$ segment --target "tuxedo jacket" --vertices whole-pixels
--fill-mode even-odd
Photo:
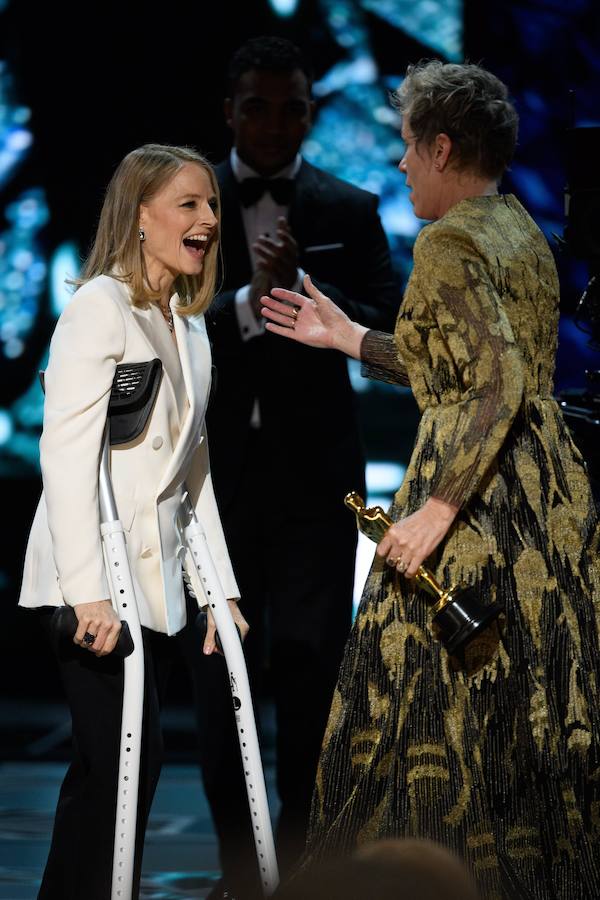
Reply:
[[[181,568],[184,563],[198,598],[204,597],[200,580],[181,543],[177,522],[184,481],[203,527],[226,597],[235,599],[239,594],[229,559],[212,486],[205,425],[205,415],[211,380],[211,353],[203,317],[174,317],[177,348],[155,303],[142,310],[132,306],[127,286],[113,277],[98,276],[79,289],[59,319],[51,343],[45,382],[44,428],[40,444],[43,492],[33,523],[27,549],[20,604],[29,607],[90,602],[110,598],[110,584],[106,576],[100,532],[98,500],[99,459],[112,382],[118,363],[143,362],[159,357],[163,364],[163,375],[151,416],[143,433],[132,442],[110,448],[111,476],[120,520],[123,524],[141,621],[146,627],[172,635],[181,629],[186,621]],[[176,294],[170,301],[173,311],[178,301]]]
[[[337,352],[308,348],[271,333],[242,342],[235,312],[235,292],[252,279],[252,268],[240,208],[238,185],[228,160],[216,168],[221,191],[223,271],[222,288],[207,317],[218,377],[208,416],[216,493],[223,512],[240,496],[238,491],[251,430],[250,422],[255,399],[259,401],[262,439],[269,449],[268,478],[280,487],[278,502],[283,503],[300,492],[305,500],[338,509],[347,491],[364,488],[364,460],[357,420],[355,401],[344,356]],[[323,291],[353,319],[372,328],[392,332],[401,296],[392,270],[388,244],[377,212],[378,198],[302,161],[295,183],[294,196],[290,206],[289,224],[299,247],[299,264]]]

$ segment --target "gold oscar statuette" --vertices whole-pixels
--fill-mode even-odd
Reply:
[[[471,673],[487,662],[497,647],[500,635],[497,620],[503,612],[502,606],[494,601],[484,605],[471,587],[460,585],[444,589],[429,569],[421,564],[415,576],[415,581],[427,594],[426,600],[431,617],[434,634],[457,663]],[[355,514],[359,530],[369,538],[377,543],[381,541],[387,531],[394,523],[380,506],[366,508],[363,499],[354,491],[345,497],[345,505]]]

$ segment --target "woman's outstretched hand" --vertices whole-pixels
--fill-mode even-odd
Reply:
[[[357,359],[360,359],[360,346],[364,335],[368,329],[354,322],[325,295],[313,285],[309,275],[304,276],[304,288],[308,296],[277,287],[272,290],[273,297],[265,296],[261,298],[262,314],[268,321],[266,325],[267,330],[312,347],[339,350]]]

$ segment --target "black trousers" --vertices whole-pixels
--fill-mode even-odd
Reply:
[[[73,741],[73,758],[62,785],[56,812],[50,851],[37,900],[110,900],[123,687],[123,661],[111,655],[100,658],[66,640],[55,650],[72,719]],[[223,704],[219,712],[223,720],[235,723],[224,660],[220,657],[206,661],[208,667],[199,666],[196,658],[203,659],[201,638],[195,627],[198,605],[187,596],[188,621],[184,629],[172,638],[142,628],[145,666],[145,690],[133,896],[138,897],[145,830],[162,763],[163,745],[160,724],[160,709],[170,670],[177,657],[183,658],[194,684],[202,747],[216,707]],[[227,750],[240,771],[236,775],[241,797],[236,797],[236,809],[247,803],[244,783],[240,784],[241,762],[236,760],[237,734],[232,726],[230,738],[235,745]],[[213,679],[221,688],[218,699],[210,696],[197,677],[206,668],[215,672]],[[45,608],[33,614],[51,639],[50,622],[54,608]]]
[[[251,627],[244,648],[255,701],[265,691],[274,697],[276,721],[277,785],[282,807],[275,835],[280,867],[284,874],[303,851],[320,749],[352,615],[352,597],[357,536],[355,521],[340,501],[306,504],[300,511],[285,503],[285,491],[269,499],[268,482],[259,476],[265,462],[259,440],[247,460],[247,480],[238,492],[239,501],[221,514],[229,550],[241,593],[241,608]],[[224,875],[236,898],[249,896],[244,869],[253,870],[252,831],[245,826],[249,820],[231,717],[223,698],[227,689],[222,670],[211,658],[195,657],[196,681],[205,687],[197,705],[201,739],[201,759],[205,788],[219,837]],[[208,708],[204,701],[207,694],[210,699],[210,728],[203,724]]]

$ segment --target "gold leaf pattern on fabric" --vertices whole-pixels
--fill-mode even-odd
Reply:
[[[417,746],[409,746],[407,752],[407,758],[417,757],[421,757],[425,755],[430,755],[436,757],[440,757],[445,760],[447,756],[446,747],[442,744],[436,744],[428,743]]]
[[[360,620],[360,626],[361,630],[365,628],[370,628],[374,625],[380,626],[384,624],[389,617],[397,600],[392,593],[390,595],[379,603],[368,610]]]
[[[439,779],[445,781],[449,781],[450,777],[449,770],[445,767],[433,765],[421,765],[414,766],[408,770],[407,777],[407,782],[409,785],[417,781],[424,779]]]
[[[581,639],[576,612],[571,604],[569,596],[563,596],[562,599],[561,611],[556,624],[566,629],[569,638],[575,645],[578,657],[581,652]]]
[[[390,708],[391,700],[387,693],[380,693],[377,686],[371,682],[368,687],[369,697],[370,717],[374,722],[386,716]]]
[[[392,771],[395,764],[395,753],[391,750],[378,763],[376,771],[376,777],[379,779],[389,776]]]
[[[339,690],[336,688],[333,695],[331,708],[323,740],[323,747],[327,747],[332,735],[337,729],[339,721],[343,715],[344,711],[344,708],[341,696]]]
[[[411,708],[413,703],[418,682],[422,674],[422,669],[418,669],[413,675],[411,680],[406,687],[402,697],[400,708],[398,712],[396,731],[396,736],[399,741],[400,735],[404,728],[406,720],[411,712]]]
[[[359,732],[352,735],[350,752],[353,764],[356,766],[368,766],[372,762],[376,752],[381,732],[377,729],[372,729]]]
[[[569,698],[566,725],[572,729],[568,739],[567,746],[570,752],[577,751],[586,754],[591,744],[590,724],[586,702],[583,694],[579,686],[580,671],[574,662],[571,666],[569,681]]]
[[[455,686],[455,703],[445,712],[445,731],[447,740],[454,753],[461,775],[462,784],[455,804],[444,817],[444,821],[451,825],[457,825],[465,814],[469,800],[473,779],[473,773],[467,764],[463,749],[463,743],[467,697],[467,691],[464,684],[457,682]]]
[[[543,610],[544,590],[556,590],[556,579],[549,576],[543,556],[538,550],[528,547],[521,552],[513,565],[513,572],[520,604],[528,620],[531,630],[531,636],[538,652],[542,650],[542,625],[541,621]]]
[[[547,699],[546,692],[542,684],[536,679],[534,679],[535,687],[530,697],[530,702],[529,721],[531,725],[532,736],[536,742],[538,748],[538,752],[542,753],[547,740],[551,740],[551,728],[549,718],[549,709]]]
[[[380,835],[382,831],[382,827],[388,812],[386,799],[384,797],[381,802],[376,808],[372,816],[359,832],[358,839],[358,843],[370,843],[376,840]]]
[[[568,838],[560,837],[556,842],[556,851],[553,859],[554,865],[559,865],[561,857],[564,854],[569,858],[571,862],[575,862],[575,851],[572,844]]]
[[[424,630],[414,623],[394,621],[383,632],[380,643],[381,658],[387,670],[395,673],[404,671],[408,639],[412,638],[414,642],[424,647],[428,647],[429,639]]]

